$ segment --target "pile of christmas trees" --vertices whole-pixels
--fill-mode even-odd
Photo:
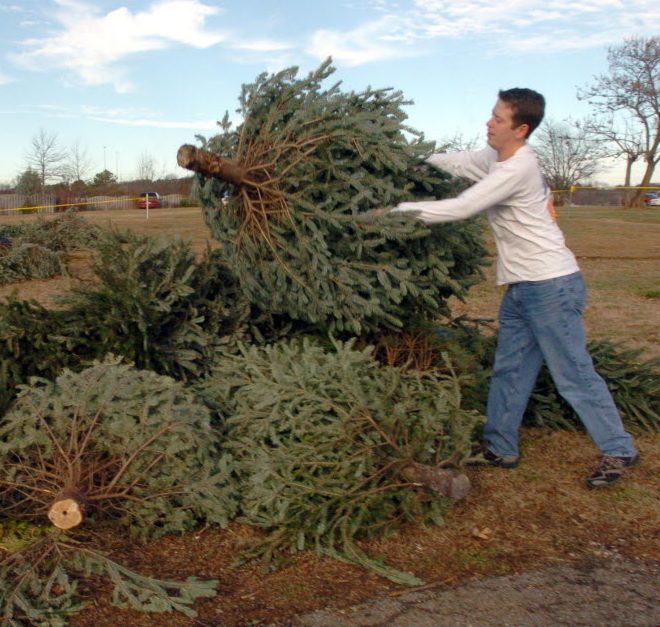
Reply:
[[[66,272],[65,254],[73,249],[87,246],[94,241],[98,233],[98,229],[92,226],[85,220],[73,214],[65,214],[57,220],[49,220],[39,219],[33,223],[0,226],[0,284],[4,285],[23,280],[49,278]]]
[[[449,296],[463,297],[479,279],[487,255],[479,219],[429,228],[411,216],[375,215],[374,210],[407,200],[445,197],[456,183],[422,164],[435,147],[405,125],[404,96],[393,90],[342,91],[339,84],[323,86],[334,70],[326,63],[304,78],[293,68],[244,86],[240,99],[241,123],[234,129],[225,116],[217,136],[179,149],[178,163],[195,171],[207,225],[221,245],[197,262],[186,242],[112,234],[95,236],[93,278],[65,296],[57,310],[12,298],[0,306],[0,435],[0,516],[40,530],[0,563],[0,597],[7,620],[45,620],[53,613],[76,608],[76,577],[86,573],[108,573],[114,582],[116,600],[141,609],[185,611],[196,597],[214,593],[215,582],[157,582],[130,571],[87,543],[89,529],[100,521],[127,526],[139,538],[184,531],[204,522],[223,525],[236,518],[265,530],[264,540],[245,555],[263,555],[276,564],[284,553],[310,548],[364,565],[396,581],[413,584],[417,579],[370,558],[355,542],[410,521],[441,523],[446,508],[469,492],[469,482],[460,468],[478,434],[493,341],[471,326],[447,321]],[[657,379],[652,366],[635,368],[621,362],[613,371],[643,427],[657,431],[657,407],[647,399]],[[536,419],[548,421],[548,404],[566,416],[545,384],[534,405]]]

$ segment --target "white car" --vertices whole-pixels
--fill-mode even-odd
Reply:
[[[660,195],[656,195],[655,197],[651,198],[646,202],[647,206],[660,206]]]

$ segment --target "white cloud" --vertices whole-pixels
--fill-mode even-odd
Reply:
[[[396,2],[378,2],[379,18],[346,31],[319,29],[310,36],[307,52],[320,60],[330,56],[339,63],[355,65],[407,55],[419,55],[433,52],[433,42],[464,40],[478,36],[482,47],[497,51],[505,49],[529,52],[545,52],[571,50],[619,43],[626,37],[642,34],[653,35],[653,25],[660,23],[660,6],[655,0],[590,0],[461,0],[414,0],[413,5]]]
[[[191,129],[198,130],[217,129],[217,120],[185,121],[171,121],[148,119],[125,118],[115,117],[90,116],[90,119],[100,122],[115,124],[123,126],[140,127],[148,127],[170,129]]]
[[[105,14],[90,0],[51,0],[57,7],[49,36],[23,40],[23,52],[10,57],[24,67],[35,70],[64,70],[63,80],[91,85],[112,84],[119,93],[132,90],[129,61],[131,57],[172,47],[176,45],[206,48],[222,43],[239,64],[264,64],[273,71],[289,64],[303,65],[311,59],[322,60],[331,56],[337,65],[353,66],[410,56],[429,55],[448,50],[447,43],[469,43],[478,40],[480,49],[494,53],[544,53],[598,47],[620,42],[627,36],[652,33],[649,29],[660,22],[660,9],[656,0],[465,0],[345,0],[343,7],[349,16],[351,7],[373,18],[361,24],[351,20],[348,29],[321,27],[311,31],[304,23],[288,41],[260,34],[260,23],[246,24],[246,35],[213,30],[208,26],[210,19],[225,10],[209,0],[156,0],[142,11],[122,6]],[[21,8],[16,4],[0,6],[5,11],[17,11]]]
[[[392,16],[385,16],[376,21],[367,23],[350,31],[342,32],[324,29],[318,30],[311,35],[307,49],[308,53],[321,60],[331,56],[335,62],[349,66],[355,66],[374,61],[400,57],[410,53],[397,44],[394,36],[397,31],[397,27]]]
[[[122,126],[135,127],[147,127],[169,129],[196,129],[203,130],[217,128],[217,119],[210,119],[191,121],[162,120],[158,118],[158,113],[150,109],[143,107],[110,108],[83,104],[69,107],[56,104],[43,104],[23,105],[21,111],[28,114],[38,112],[48,118],[55,118],[84,119]]]
[[[236,42],[231,46],[235,49],[256,52],[276,52],[289,50],[295,47],[295,44],[268,39],[255,39],[253,40],[241,40]]]
[[[24,13],[28,11],[26,9],[18,5],[12,5],[0,4],[0,11],[7,13]]]
[[[146,108],[107,108],[91,105],[82,105],[78,111],[71,111],[72,115],[96,121],[123,126],[136,127],[146,127],[170,129],[209,129],[217,127],[217,120],[175,121],[158,119],[156,112]]]
[[[29,50],[11,57],[17,62],[30,69],[65,68],[86,84],[95,85],[112,83],[119,92],[130,90],[131,86],[126,77],[126,69],[121,63],[133,54],[161,49],[177,44],[181,44],[198,48],[207,48],[224,40],[226,35],[204,29],[207,18],[219,12],[218,8],[204,4],[198,0],[166,0],[153,4],[146,11],[132,12],[125,6],[101,16],[93,5],[76,0],[55,0],[59,8],[54,17],[60,26],[59,32],[49,37],[28,39],[21,43]]]
[[[0,85],[2,85],[10,83],[14,81],[14,79],[10,76],[6,74],[1,70],[0,71]]]

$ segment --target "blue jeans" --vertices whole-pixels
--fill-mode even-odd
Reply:
[[[508,286],[500,307],[498,342],[489,392],[484,437],[490,450],[502,456],[518,456],[518,433],[528,401],[536,381],[541,365],[545,361],[558,391],[570,404],[581,419],[593,441],[604,455],[631,456],[636,453],[632,438],[624,429],[620,416],[605,382],[596,372],[587,349],[582,314],[586,299],[586,292],[581,272],[548,280],[515,283]]]

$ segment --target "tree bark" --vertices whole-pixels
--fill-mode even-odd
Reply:
[[[469,479],[466,475],[452,469],[444,468],[433,466],[428,466],[415,462],[403,468],[401,472],[402,476],[408,481],[420,484],[425,488],[441,496],[449,497],[458,500],[464,498],[469,492],[471,487]]]
[[[637,157],[633,158],[629,155],[626,160],[625,178],[624,185],[627,188],[631,186],[631,182],[632,168]]]
[[[212,152],[197,148],[187,144],[180,147],[177,154],[177,162],[182,167],[202,174],[206,176],[211,176],[238,186],[251,182],[249,181],[246,169],[237,164],[224,159]]]

